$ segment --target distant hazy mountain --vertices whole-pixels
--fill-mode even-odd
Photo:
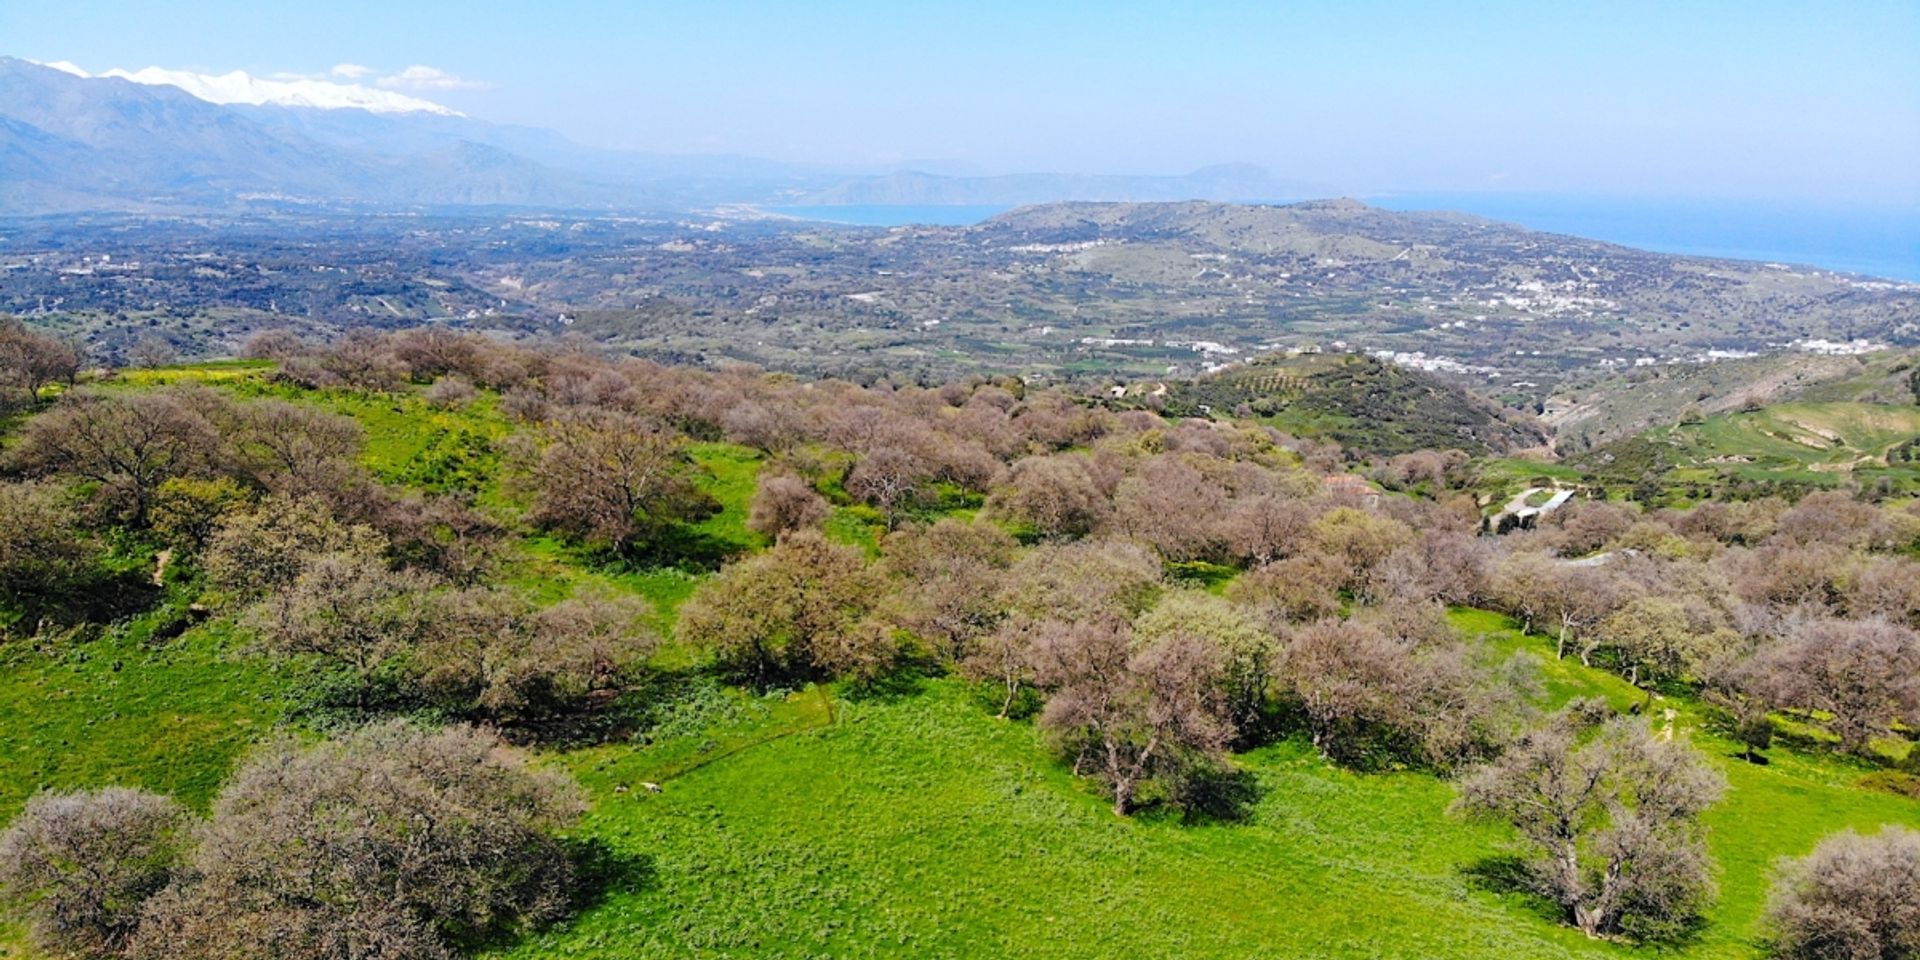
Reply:
[[[338,85],[318,84],[311,90],[245,76],[207,77],[181,73],[176,87],[164,72],[90,76],[69,65],[55,67],[0,57],[0,214],[25,215],[86,210],[145,211],[228,208],[249,204],[319,203],[385,207],[489,205],[605,210],[681,209],[702,204],[767,202],[834,183],[846,174],[740,156],[679,156],[593,149],[541,129],[488,123],[441,108],[401,109],[406,103],[368,102],[333,95]]]
[[[671,155],[590,148],[546,129],[489,123],[432,103],[385,91],[315,80],[258,78],[241,72],[215,76],[152,68],[93,75],[70,64],[45,65],[0,56],[0,215],[29,215],[82,211],[218,210],[260,205],[323,204],[368,207],[528,206],[593,211],[682,210],[724,204],[929,204],[1014,205],[1063,201],[1155,201],[1159,200],[1276,201],[1323,193],[1246,165],[1209,167],[1180,177],[1059,174],[951,175],[905,170],[865,173],[731,155]]]

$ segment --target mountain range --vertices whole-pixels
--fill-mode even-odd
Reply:
[[[84,212],[150,213],[298,207],[399,208],[514,207],[593,212],[678,211],[723,204],[1019,204],[1064,200],[1277,200],[1303,197],[1309,191],[1248,165],[1212,167],[1183,176],[1096,176],[1042,173],[999,176],[952,176],[913,170],[850,170],[733,155],[648,153],[586,147],[549,130],[481,121],[440,105],[386,90],[307,79],[270,80],[237,72],[216,76],[150,68],[93,75],[74,66],[0,57],[0,216]]]

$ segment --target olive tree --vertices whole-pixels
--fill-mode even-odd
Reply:
[[[1467,813],[1513,823],[1527,846],[1526,864],[1532,890],[1563,908],[1569,921],[1590,936],[1620,934],[1647,939],[1675,934],[1692,922],[1716,894],[1699,815],[1725,790],[1724,779],[1685,740],[1655,736],[1641,718],[1607,718],[1604,704],[1579,700],[1518,740],[1500,757],[1472,771],[1462,779],[1457,807]]]
[[[1719,649],[1734,642],[1728,632],[1711,626],[1679,599],[1657,596],[1643,596],[1630,601],[1599,622],[1593,629],[1595,644],[1616,650],[1629,671],[1629,681],[1637,685],[1644,678],[1651,680],[1677,679],[1696,670]]]

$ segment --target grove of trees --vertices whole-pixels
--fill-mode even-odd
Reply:
[[[0,629],[7,638],[86,628],[105,598],[174,596],[185,615],[231,622],[247,651],[319,671],[329,722],[368,725],[316,746],[274,743],[243,764],[205,818],[137,791],[42,795],[0,839],[0,892],[46,949],[81,956],[434,957],[472,948],[564,914],[571,861],[553,834],[580,812],[579,794],[502,746],[572,724],[631,733],[622,715],[670,670],[704,670],[757,692],[836,682],[856,691],[939,674],[969,682],[987,713],[1022,723],[1121,817],[1154,807],[1232,818],[1237,753],[1289,738],[1354,771],[1422,770],[1455,780],[1460,814],[1510,825],[1523,884],[1586,934],[1651,941],[1685,935],[1716,894],[1701,815],[1725,789],[1719,772],[1681,733],[1586,700],[1551,708],[1539,653],[1618,672],[1647,707],[1681,697],[1760,762],[1786,719],[1803,745],[1890,768],[1920,723],[1920,509],[1830,493],[1665,511],[1584,498],[1504,537],[1483,534],[1475,464],[1455,450],[1408,455],[1366,465],[1386,493],[1341,473],[1340,453],[1246,420],[1179,419],[1001,379],[926,386],[802,381],[743,368],[702,370],[497,342],[436,330],[354,334],[324,348],[269,336],[250,349],[278,365],[260,390],[76,385],[23,424],[0,458]],[[1838,840],[1785,871],[1772,918],[1784,956],[1834,956],[1837,943],[1902,947],[1911,901],[1873,893],[1908,860],[1902,833]],[[485,403],[503,419],[497,479],[466,490],[401,489],[368,470],[360,424],[300,398],[397,395],[412,390],[441,412]],[[709,536],[717,483],[694,454],[721,442],[748,452],[758,474],[733,541]],[[46,384],[78,375],[50,362],[18,374],[36,334],[0,327],[0,377],[36,406]],[[1541,642],[1518,655],[1460,631],[1457,607],[1499,611]],[[614,585],[628,572],[668,570],[688,587],[657,607]],[[550,582],[554,554],[590,575]],[[455,724],[435,733],[391,720],[397,714]]]

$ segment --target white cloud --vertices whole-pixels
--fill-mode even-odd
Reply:
[[[277,79],[254,76],[243,71],[214,75],[150,67],[135,71],[115,68],[97,76],[115,77],[142,84],[177,87],[200,99],[219,104],[263,104],[320,109],[360,109],[378,113],[428,113],[449,116],[461,116],[458,112],[436,103],[388,90],[316,79]]]
[[[484,90],[488,85],[484,83],[465,79],[434,67],[422,65],[411,65],[396,74],[380,78],[376,84],[391,89],[405,89],[425,91]]]
[[[452,91],[489,89],[489,84],[468,80],[430,66],[412,65],[396,73],[372,79],[372,85],[356,82],[378,73],[373,68],[353,63],[339,63],[323,74],[278,72],[259,77],[241,70],[219,75],[149,66],[136,71],[116,68],[95,74],[65,60],[40,64],[83,78],[117,78],[143,84],[175,86],[203,100],[216,103],[268,104],[325,109],[355,108],[380,113],[430,113],[449,116],[463,116],[448,107],[396,91]]]

